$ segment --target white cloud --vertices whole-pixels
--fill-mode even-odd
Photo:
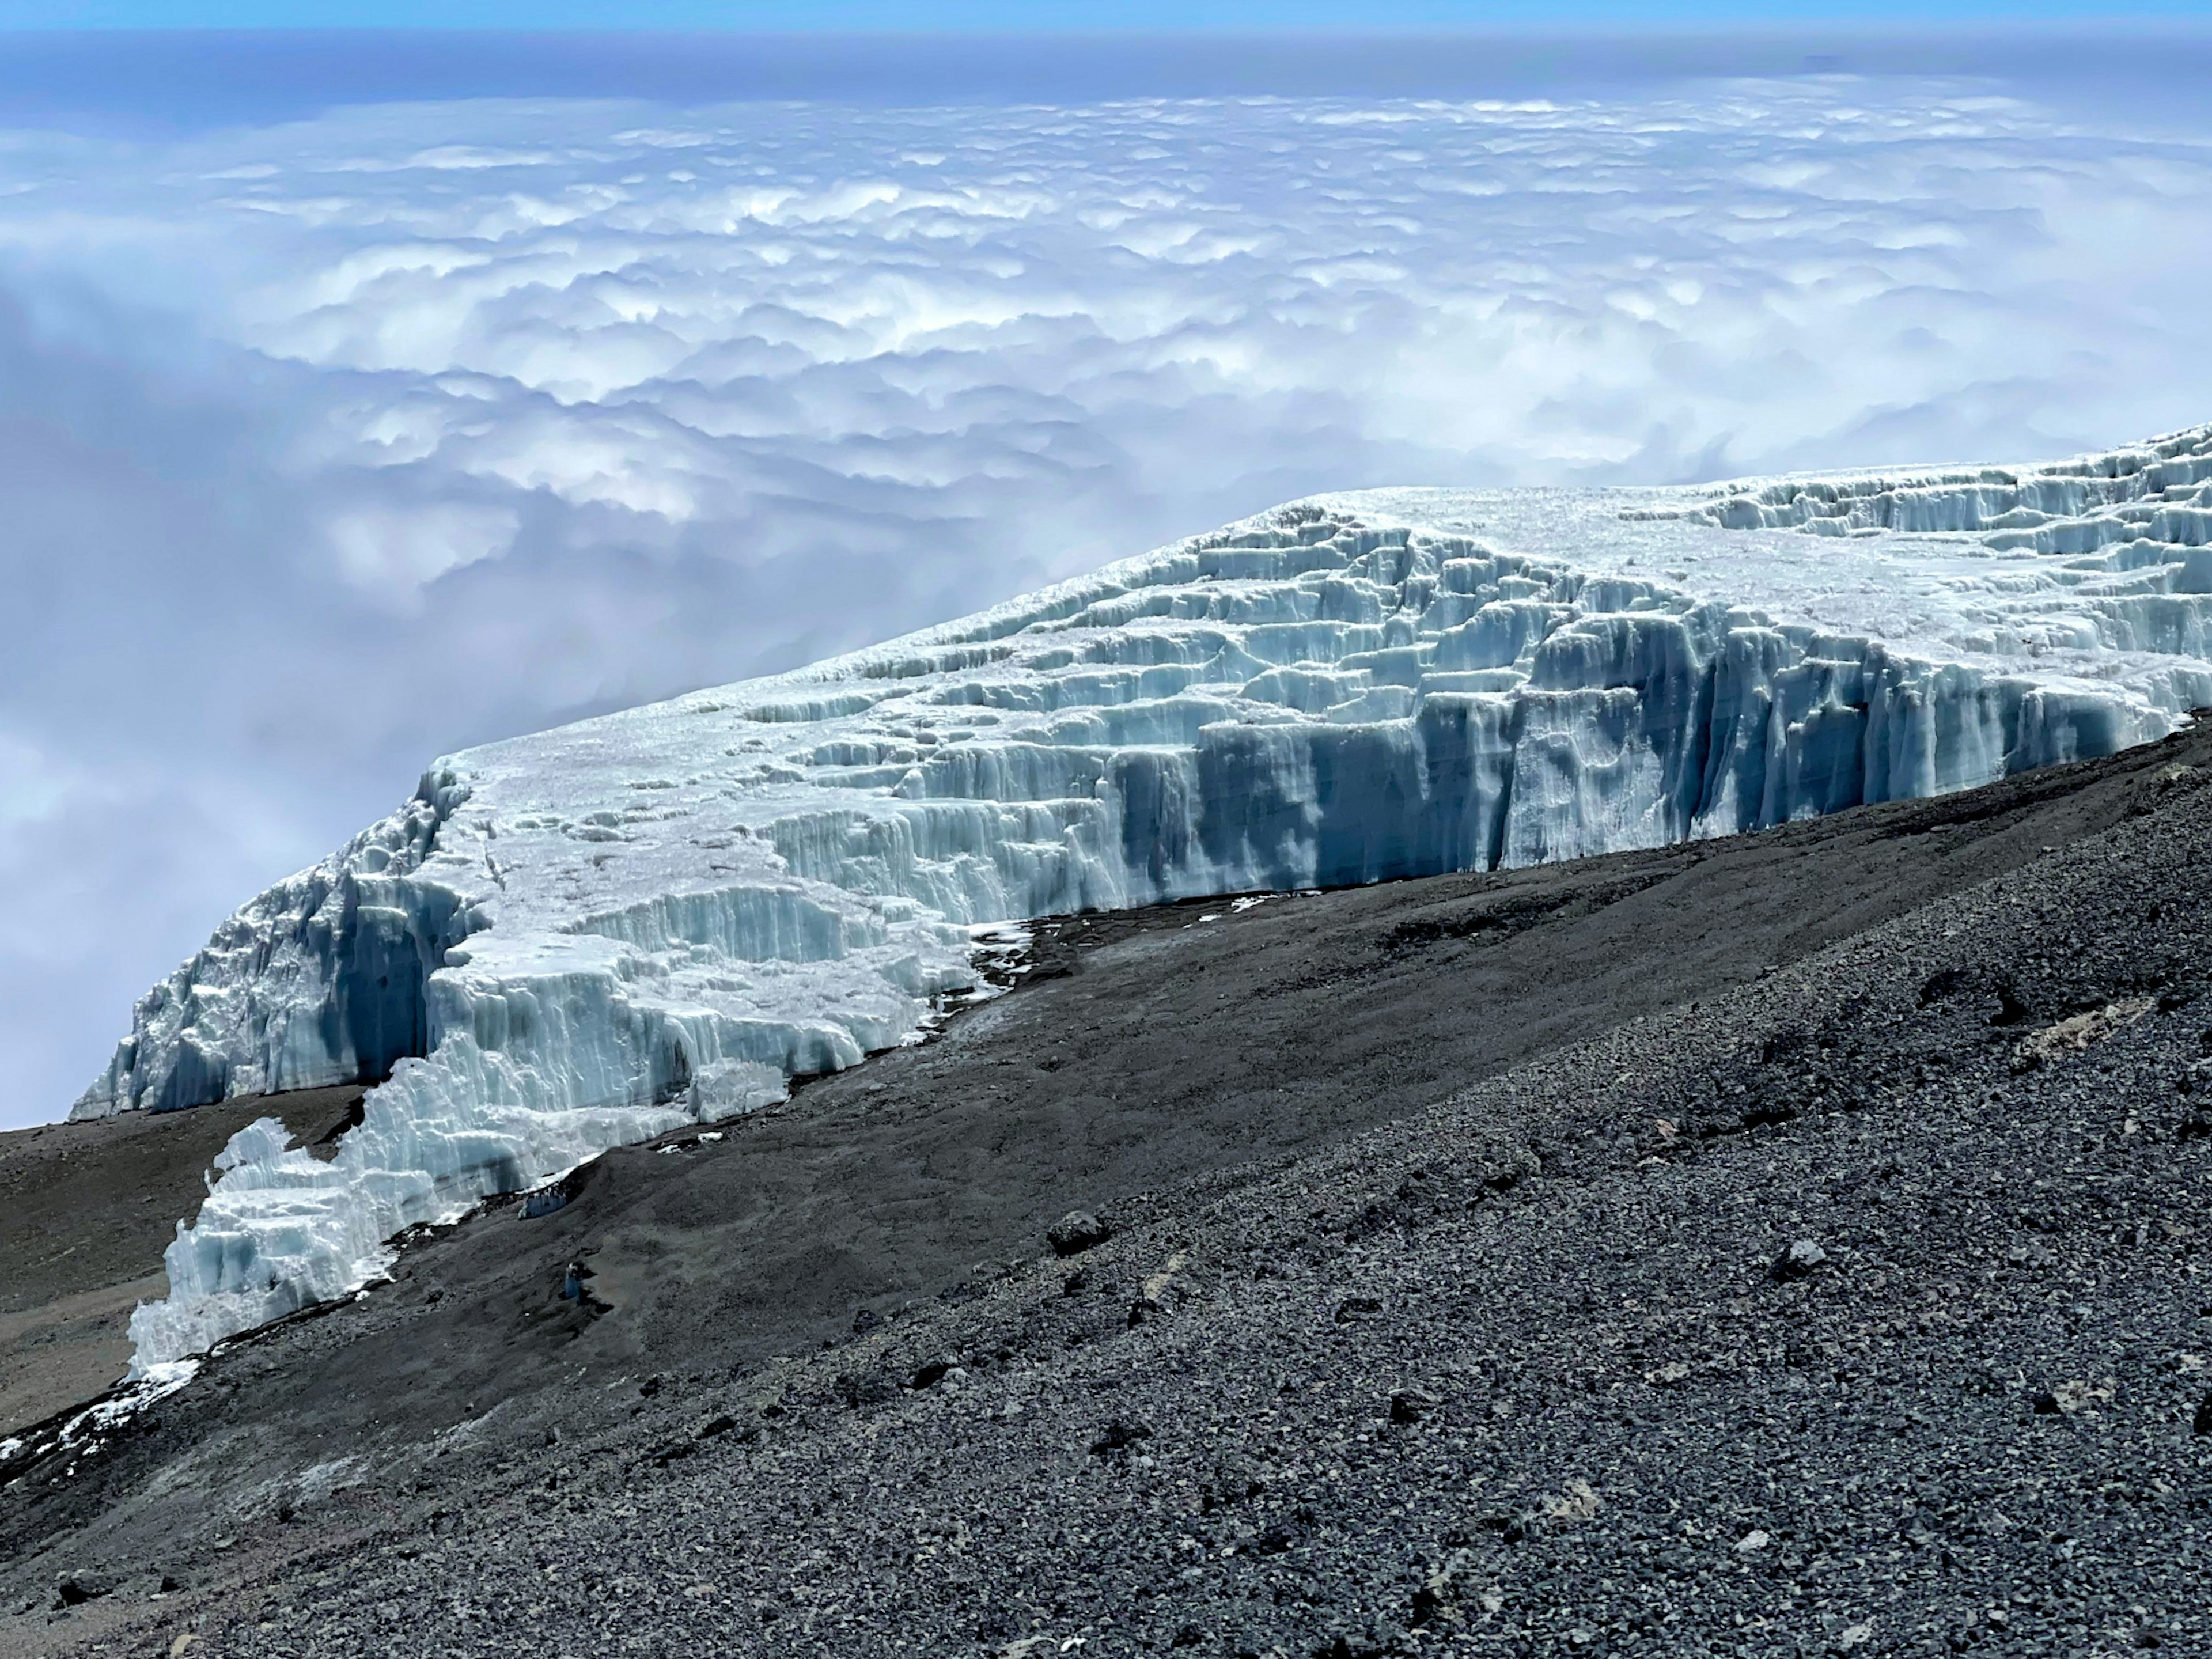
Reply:
[[[129,1000],[194,945],[223,910],[389,806],[438,750],[854,646],[1313,489],[1383,484],[1662,480],[1772,468],[2046,455],[2203,420],[2212,359],[2201,260],[2212,239],[2212,146],[2055,111],[2015,88],[1824,78],[1513,102],[1144,101],[1075,109],[492,102],[376,107],[154,145],[23,133],[0,155],[0,550],[19,647],[0,663],[1,872],[15,900],[0,939],[0,1034],[16,1058],[0,1122],[58,1113],[124,1024]]]
[[[421,589],[453,569],[501,555],[511,545],[520,524],[513,508],[446,503],[407,509],[378,502],[351,511],[335,511],[329,526],[339,574],[366,592],[418,598]]]
[[[62,766],[34,744],[4,731],[0,731],[0,835],[15,826],[52,817],[68,797],[72,780]]]

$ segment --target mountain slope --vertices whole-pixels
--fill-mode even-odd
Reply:
[[[2196,1590],[2212,1505],[2211,1113],[2202,1089],[2212,926],[2212,731],[2112,758],[1695,847],[1319,896],[1069,921],[1039,940],[1042,981],[722,1132],[602,1158],[564,1209],[532,1221],[507,1204],[404,1250],[392,1285],[226,1348],[200,1380],[95,1454],[13,1462],[0,1500],[9,1590],[46,1609],[63,1571],[121,1581],[65,1615],[31,1610],[5,1628],[17,1651],[197,1639],[207,1653],[625,1650],[1019,1652],[1377,1652],[1447,1644],[1484,1653],[2096,1652],[2212,1640]],[[1115,1236],[1061,1261],[1042,1235],[1072,1206],[1096,1209]],[[558,1296],[570,1260],[593,1268],[581,1308]]]

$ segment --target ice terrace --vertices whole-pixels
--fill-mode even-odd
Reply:
[[[1661,490],[1384,491],[1316,497],[907,638],[778,678],[721,688],[446,757],[429,769],[416,798],[323,862],[253,900],[137,1006],[132,1029],[75,1115],[154,1109],[389,1074],[327,1163],[258,1125],[235,1138],[201,1217],[168,1249],[169,1297],[133,1319],[141,1369],[374,1277],[401,1228],[548,1181],[608,1147],[780,1099],[791,1076],[841,1067],[912,1035],[934,1001],[972,984],[971,928],[991,921],[1217,892],[1341,884],[1558,859],[1747,830],[1869,801],[1942,792],[2160,737],[2212,692],[2212,427],[2111,453],[2045,465],[1778,479]]]

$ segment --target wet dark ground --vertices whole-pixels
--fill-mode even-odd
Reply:
[[[1044,923],[1019,990],[757,1117],[600,1159],[558,1212],[526,1221],[509,1203],[410,1247],[392,1285],[226,1350],[196,1384],[74,1469],[11,1470],[0,1504],[0,1651],[155,1651],[191,1632],[194,1652],[1333,1652],[1696,1653],[2212,1650],[2197,1604],[2212,1442],[2212,1290],[2202,1275],[2211,1126],[2196,1083],[2212,1009],[2197,1000],[2212,951],[2212,732],[2104,762],[1737,839],[1522,872]],[[1100,1214],[1115,1237],[1062,1261],[1046,1230],[1072,1208]],[[81,1570],[104,1587],[64,1611],[57,1582]],[[556,1295],[568,1260],[591,1268],[582,1305]]]

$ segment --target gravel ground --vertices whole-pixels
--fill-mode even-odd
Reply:
[[[1232,1158],[1216,1124],[1181,1170],[1172,1113],[1144,1119],[1150,1162],[1088,1164],[1091,1219],[1048,1242],[1031,1204],[1002,1259],[939,1274],[933,1255],[981,1235],[917,1223],[927,1259],[895,1285],[874,1267],[792,1279],[799,1311],[714,1331],[634,1322],[622,1345],[593,1346],[623,1316],[550,1310],[541,1285],[504,1323],[472,1313],[477,1348],[535,1355],[500,1396],[447,1402],[428,1374],[491,1375],[447,1326],[375,1323],[465,1298],[517,1227],[480,1225],[422,1245],[388,1292],[241,1345],[74,1474],[33,1469],[2,1492],[1,1651],[279,1655],[833,1653],[1322,1655],[1496,1654],[2212,1654],[2203,1581],[2212,1498],[2212,735],[2192,733],[2117,763],[1747,841],[1745,915],[1822,911],[1833,861],[1896,857],[1899,900],[1872,926],[1850,907],[1794,957],[1752,926],[1711,942],[1727,974],[1629,924],[1636,860],[1592,861],[1575,896],[1525,914],[1462,885],[1444,920],[1346,909],[1369,953],[1444,965],[1393,980],[1396,1024],[1449,1047],[1491,1005],[1450,993],[1485,951],[1547,948],[1547,928],[1615,927],[1616,1015],[1517,1049],[1441,1103],[1343,1109],[1316,1134]],[[975,1035],[902,1060],[940,1085],[1039,1052],[1036,1018],[1098,972],[1007,999]],[[434,1423],[367,1369],[350,1418],[335,1411],[355,1329],[416,1354]],[[1302,971],[1287,939],[1251,931],[1248,988],[1202,1019],[1260,1065],[1243,1009]],[[1099,951],[1190,1000],[1176,955],[1216,933],[1177,920]],[[1972,841],[2033,840],[1984,880],[1911,883]],[[749,1169],[740,1137],[659,1165]],[[836,1111],[841,1097],[807,1090],[784,1122]],[[255,1464],[242,1448],[257,1432],[287,1457]]]

